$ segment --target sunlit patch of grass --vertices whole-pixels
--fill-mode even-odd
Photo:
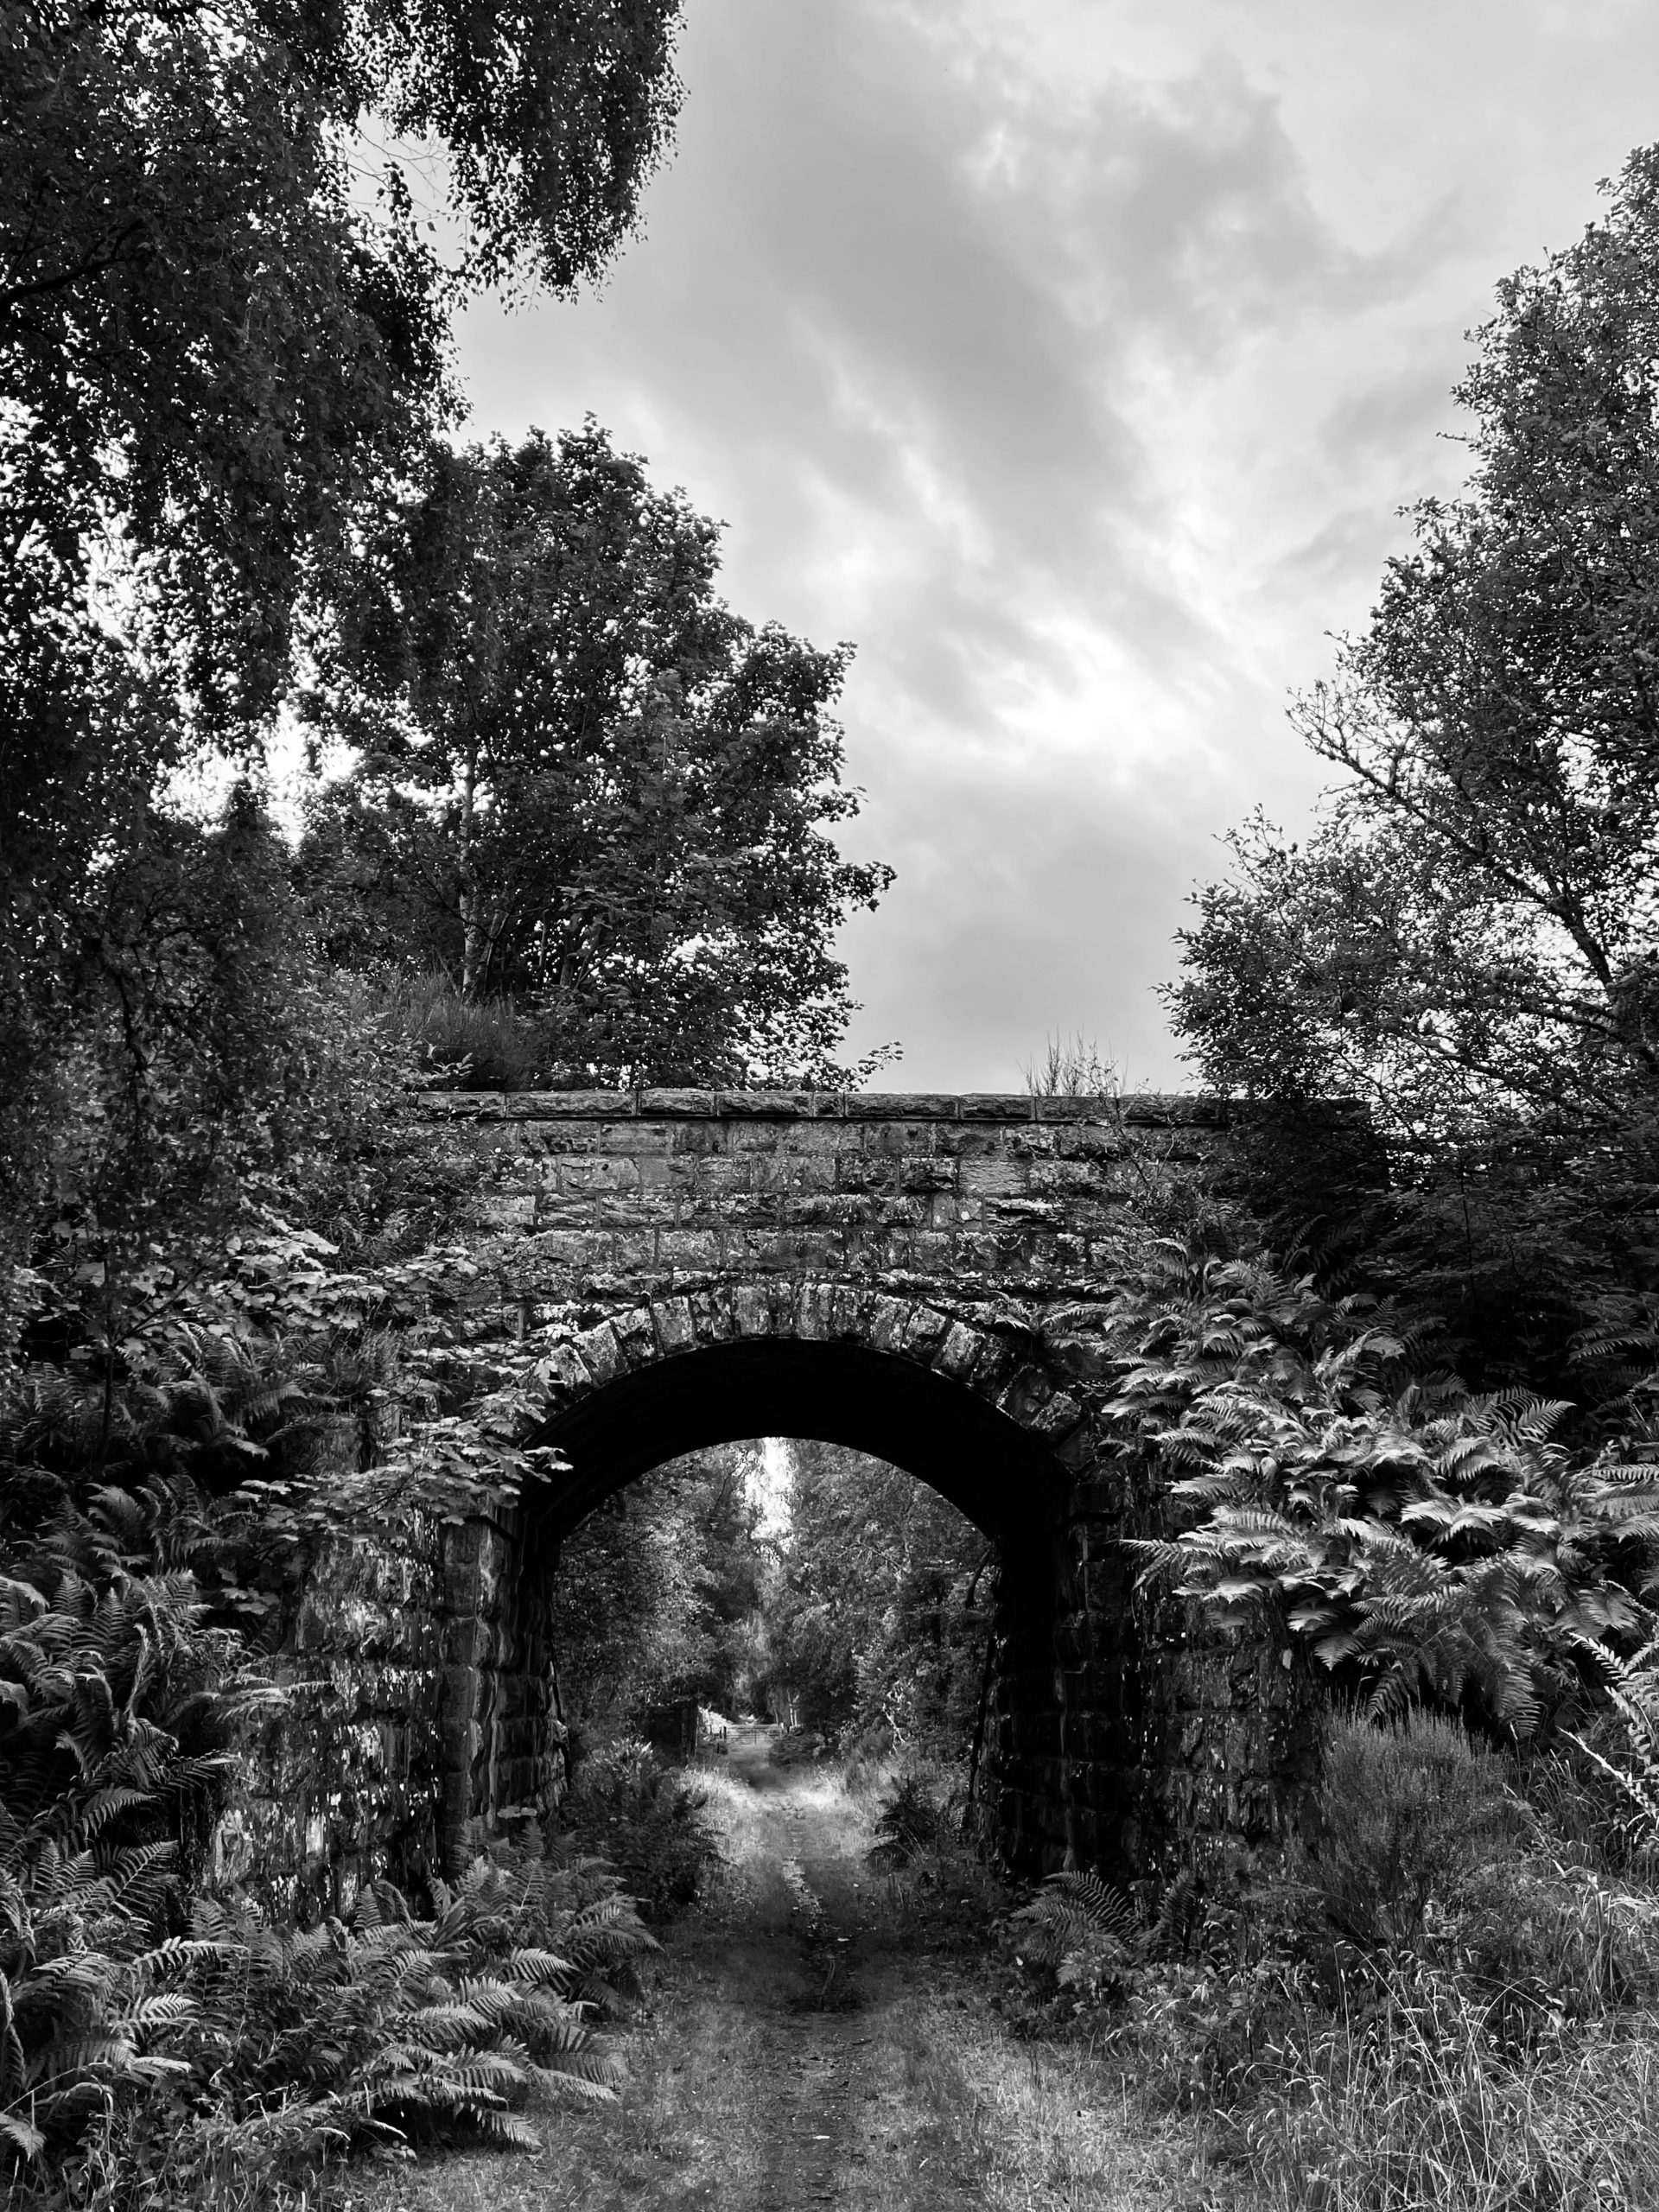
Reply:
[[[722,1862],[709,1885],[710,1911],[728,1916],[763,1901],[779,1902],[779,1866],[808,1847],[814,1865],[849,1885],[869,1886],[864,1860],[870,1840],[869,1809],[849,1796],[839,1774],[831,1769],[795,1771],[786,1791],[756,1789],[737,1771],[717,1768],[699,1770],[699,1785],[708,1792],[705,1813],[718,1834]]]

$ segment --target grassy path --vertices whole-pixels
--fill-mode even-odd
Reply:
[[[1179,2145],[1149,2134],[1103,2069],[1080,2055],[1013,2041],[988,2007],[982,1907],[935,1893],[921,1902],[868,1866],[868,1816],[829,1773],[772,1764],[773,1731],[733,1730],[730,1755],[709,1784],[728,1863],[707,1906],[671,1929],[649,2014],[630,2040],[631,2081],[620,2104],[548,2117],[544,2154],[460,2156],[357,2200],[365,2212],[782,2212],[828,2204],[850,2211],[1143,2212],[1179,2201]]]

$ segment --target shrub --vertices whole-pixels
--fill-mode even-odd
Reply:
[[[548,1042],[541,1025],[502,998],[472,1000],[461,997],[448,976],[438,972],[397,978],[390,988],[390,1007],[397,1025],[409,1038],[422,1068],[438,1082],[459,1089],[519,1090],[537,1087],[549,1059]]]
[[[1335,1719],[1326,1727],[1316,1854],[1310,1862],[1311,1878],[1333,1922],[1356,1942],[1368,1948],[1410,1946],[1420,1939],[1431,1899],[1448,1903],[1468,1869],[1501,1843],[1514,1823],[1499,1758],[1477,1746],[1457,1722],[1415,1711],[1389,1725],[1351,1715]]]
[[[1416,1713],[1390,1726],[1349,1714],[1329,1724],[1316,1854],[1293,1851],[1276,1870],[1258,1860],[1203,1885],[1192,1874],[1173,1885],[1156,1924],[1129,1942],[1116,1989],[1098,1968],[1101,1934],[1073,1876],[1015,1918],[1027,1961],[1051,1976],[1056,1955],[1074,1947],[1073,1989],[1129,1999],[1082,2022],[1152,2096],[1205,2120],[1222,2161],[1237,2164],[1236,2201],[1272,2212],[1497,2212],[1503,2207],[1637,2209],[1659,2200],[1655,2120],[1659,2109],[1659,1897],[1630,1866],[1598,1860],[1594,1839],[1606,1831],[1600,1769],[1569,1750],[1533,1756],[1528,1767],[1484,1749],[1452,1721]],[[1064,2025],[1059,1991],[1038,2024]],[[1529,1802],[1513,1784],[1542,1780]]]
[[[874,1840],[868,1854],[872,1863],[887,1871],[899,1871],[907,1866],[939,1840],[944,1816],[920,1777],[910,1772],[899,1777],[892,1785],[877,1808],[874,1827]]]
[[[694,1901],[709,1869],[721,1858],[715,1830],[706,1815],[707,1794],[643,1742],[630,1740],[591,1754],[578,1770],[576,1782],[563,1808],[563,1817],[576,1844],[613,1866],[625,1887],[655,1920],[664,1918]]]

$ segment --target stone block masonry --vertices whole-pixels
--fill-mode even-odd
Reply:
[[[294,1663],[358,1641],[363,1657],[340,1665],[332,1738],[287,1743],[288,1827],[262,1848],[291,1880],[339,1897],[377,1863],[454,1865],[468,1822],[550,1800],[559,1789],[563,1738],[549,1593],[559,1541],[604,1498],[663,1461],[702,1446],[772,1433],[817,1437],[872,1452],[933,1484],[996,1540],[1001,1561],[984,1798],[1006,1856],[1028,1870],[1088,1864],[1129,1875],[1274,1834],[1292,1815],[1308,1770],[1310,1685],[1275,1652],[1218,1633],[1185,1605],[1139,1594],[1123,1538],[1165,1531],[1162,1490],[1152,1469],[1126,1462],[1098,1418],[1114,1377],[1102,1324],[1129,1252],[1168,1222],[1178,1186],[1230,1173],[1230,1111],[1217,1100],[646,1090],[632,1093],[432,1094],[423,1106],[447,1123],[471,1181],[471,1275],[454,1286],[479,1333],[534,1334],[546,1396],[543,1438],[566,1453],[570,1471],[518,1515],[413,1540],[401,1624],[387,1626],[386,1562],[326,1561]],[[296,1829],[296,1790],[312,1808]]]
[[[1163,1097],[1116,1101],[920,1094],[642,1091],[638,1093],[441,1094],[429,1103],[468,1135],[478,1168],[474,1216],[480,1232],[527,1240],[529,1272],[557,1294],[608,1275],[639,1284],[685,1276],[855,1272],[865,1278],[906,1275],[998,1296],[1109,1283],[1122,1248],[1123,1217],[1158,1184],[1225,1157],[1227,1112],[1217,1101]]]

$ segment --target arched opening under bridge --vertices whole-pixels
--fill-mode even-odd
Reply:
[[[442,1833],[458,1842],[467,1821],[500,1806],[547,1799],[563,1770],[549,1695],[558,1632],[552,1593],[560,1542],[590,1514],[651,1469],[704,1446],[765,1435],[818,1440],[872,1454],[931,1484],[999,1545],[1000,1568],[982,1798],[999,1850],[1012,1866],[1033,1871],[1077,1864],[1128,1875],[1176,1859],[1194,1833],[1261,1834],[1277,1827],[1287,1683],[1267,1674],[1258,1642],[1233,1653],[1196,1628],[1186,1609],[1137,1592],[1138,1559],[1122,1539],[1160,1529],[1162,1509],[1137,1465],[1103,1452],[1084,1398],[1046,1363],[1043,1338],[1015,1317],[933,1306],[861,1286],[810,1281],[740,1284],[621,1309],[557,1344],[545,1363],[548,1414],[539,1435],[569,1463],[526,1499],[509,1526],[468,1524],[450,1579],[454,1661],[446,1670]]]
[[[526,1572],[536,1582],[556,1582],[560,1548],[590,1517],[635,1484],[701,1450],[766,1436],[835,1446],[893,1468],[936,1491],[991,1542],[996,1555],[995,1617],[975,1666],[987,1673],[972,1745],[963,1746],[964,1773],[971,1771],[977,1806],[1007,1855],[1037,1863],[1042,1847],[1019,1816],[1041,1787],[1032,1732],[1015,1714],[1053,1697],[1054,1602],[1062,1579],[1061,1538],[1070,1477],[1049,1443],[964,1382],[869,1343],[769,1335],[715,1343],[636,1364],[577,1396],[546,1426],[543,1440],[568,1458],[570,1471],[538,1495],[525,1514]],[[550,1632],[556,1653],[561,1647],[557,1595],[550,1605]],[[577,1703],[563,1717],[580,1730],[588,1718]]]
[[[556,1479],[531,1507],[526,1532],[535,1542],[556,1541],[614,1493],[652,1468],[708,1446],[769,1435],[835,1443],[898,1466],[937,1490],[994,1541],[1014,1545],[1052,1526],[1069,1490],[1069,1475],[1047,1442],[969,1388],[917,1363],[858,1344],[770,1337],[721,1344],[640,1365],[584,1394],[548,1422],[541,1439],[570,1460],[570,1475]]]
[[[575,1338],[559,1373],[550,1376],[550,1411],[539,1440],[557,1448],[569,1465],[527,1498],[491,1582],[500,1631],[472,1640],[475,1654],[499,1653],[519,1680],[477,1682],[464,1801],[471,1813],[546,1790],[547,1726],[531,1675],[550,1669],[559,1635],[553,1588],[560,1544],[594,1512],[650,1471],[702,1448],[767,1435],[835,1444],[893,1465],[934,1489],[996,1545],[999,1564],[990,1696],[983,1745],[982,1799],[1002,1852],[1018,1864],[1097,1859],[1116,1851],[1131,1814],[1133,1748],[1127,1717],[1138,1694],[1135,1669],[1118,1662],[1132,1644],[1125,1560],[1099,1559],[1093,1579],[1102,1625],[1089,1660],[1111,1707],[1089,1707],[1094,1767],[1113,1764],[1125,1777],[1110,1805],[1061,1806],[1061,1765],[1082,1756],[1082,1709],[1065,1742],[1065,1700],[1082,1686],[1085,1666],[1065,1663],[1064,1620],[1079,1609],[1070,1515],[1075,1482],[1058,1446],[1078,1412],[1035,1363],[1012,1355],[1005,1338],[967,1320],[868,1299],[836,1305],[833,1290],[824,1301],[792,1300],[788,1313],[736,1309],[645,1306]],[[1110,1573],[1122,1585],[1112,1616],[1104,1578]]]
[[[850,1446],[772,1435],[706,1446],[651,1469],[584,1521],[561,1545],[553,1582],[559,1681],[570,1740],[570,1783],[580,1799],[586,1771],[596,1776],[588,1804],[602,1802],[619,1752],[644,1738],[671,1760],[729,1750],[735,1728],[779,1727],[782,1764],[828,1759],[822,1779],[925,1762],[938,1788],[958,1792],[965,1824],[973,1828],[988,1695],[999,1547],[932,1485]]]

